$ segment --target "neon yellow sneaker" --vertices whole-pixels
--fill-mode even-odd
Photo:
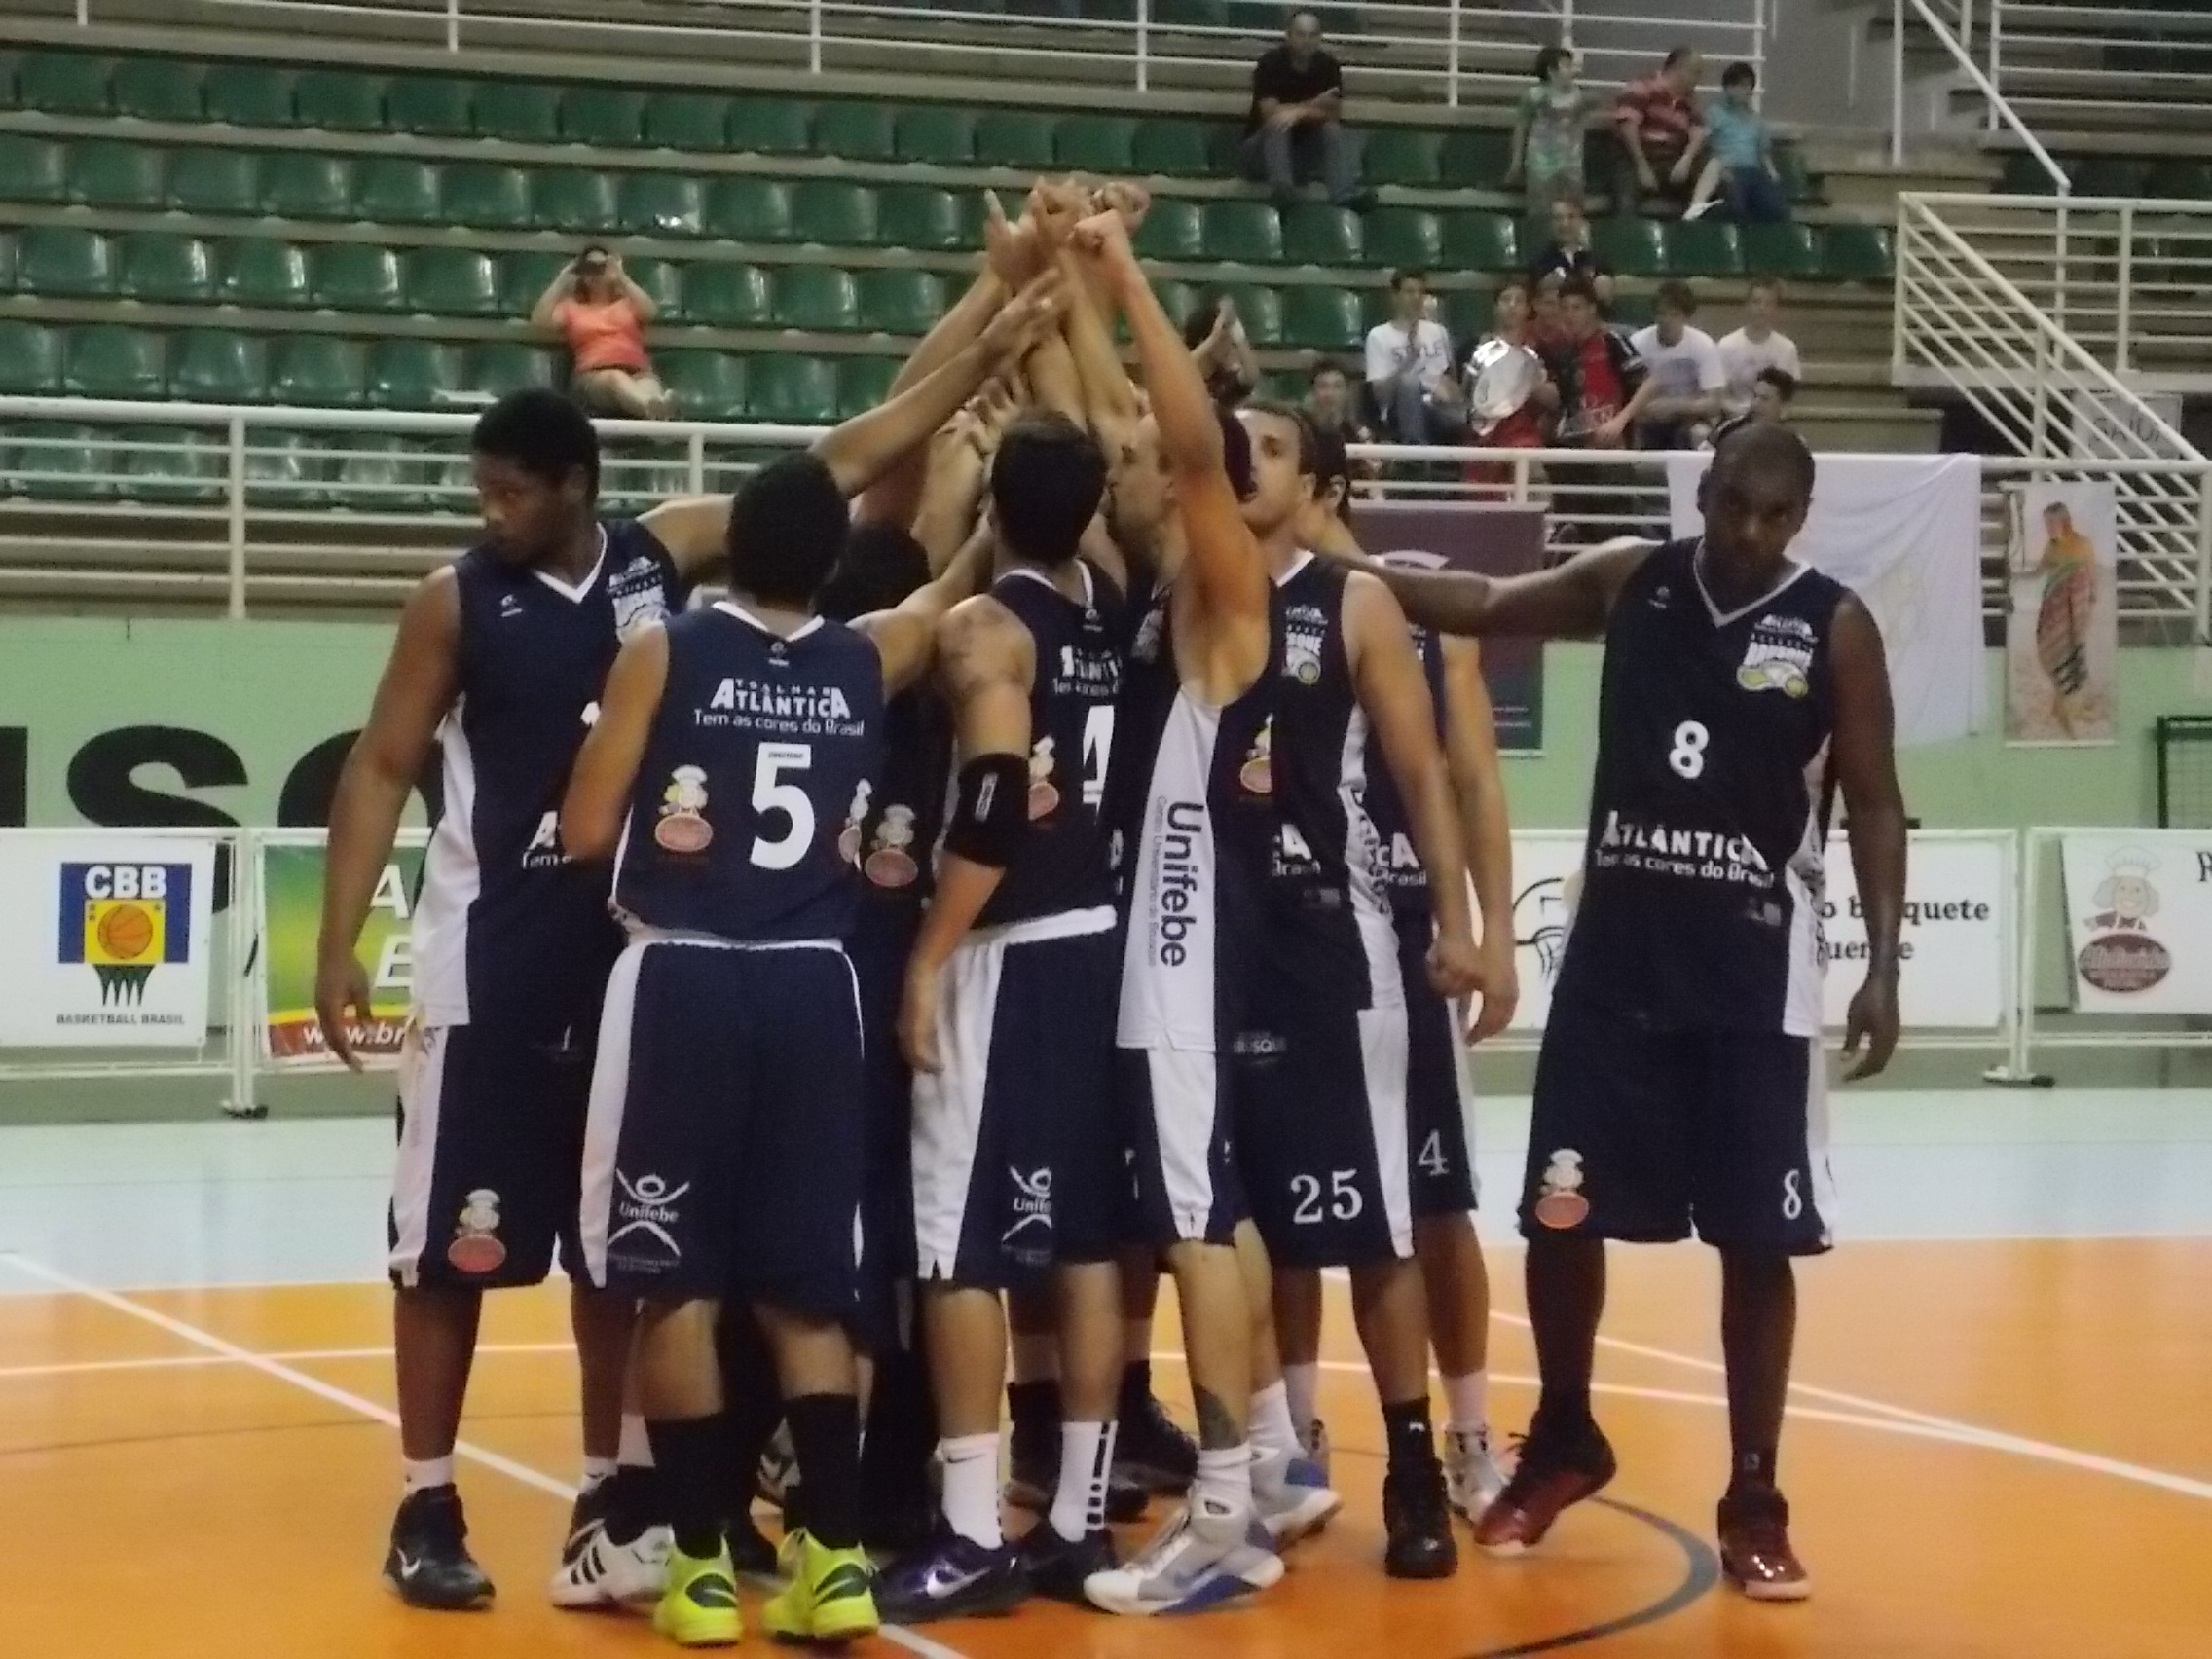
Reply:
[[[874,1567],[862,1548],[830,1549],[819,1544],[801,1529],[787,1537],[779,1563],[791,1575],[790,1587],[763,1604],[763,1619],[772,1636],[785,1641],[843,1641],[874,1634],[881,1624],[873,1597]]]
[[[653,1628],[682,1646],[692,1647],[734,1645],[742,1637],[742,1619],[731,1560],[725,1542],[712,1558],[694,1558],[673,1548],[668,1558],[666,1585],[652,1616]]]

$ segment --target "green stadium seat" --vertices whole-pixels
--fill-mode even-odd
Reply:
[[[1619,330],[1634,331],[1656,322],[1656,300],[1654,295],[1624,295],[1616,293],[1616,297],[1607,309],[1606,318],[1609,324]]]
[[[2212,197],[2212,162],[2184,158],[2168,158],[2157,164],[2147,184],[2148,194],[2168,199],[2202,201]]]
[[[391,130],[432,137],[467,137],[475,135],[472,103],[473,83],[457,76],[424,76],[395,75],[389,81],[386,94],[387,121]]]
[[[263,210],[259,159],[251,153],[196,147],[173,150],[168,163],[166,202],[171,209],[219,216],[251,216]],[[5,170],[5,160],[0,160],[0,172]]]
[[[347,434],[336,440],[343,445],[344,453],[336,457],[329,473],[332,498],[347,508],[365,513],[418,513],[429,510],[433,499],[424,490],[425,472],[423,454],[398,435],[384,433]]]
[[[1436,186],[1443,176],[1444,133],[1397,126],[1378,126],[1364,133],[1363,175],[1369,185]]]
[[[561,104],[561,134],[567,141],[601,148],[635,148],[643,144],[646,95],[642,90],[603,86],[571,86],[566,92]]]
[[[269,391],[276,402],[305,406],[352,407],[362,402],[367,379],[367,351],[360,342],[322,335],[295,335],[278,342],[273,349]]]
[[[172,504],[211,504],[223,498],[228,476],[229,453],[227,433],[174,425],[127,428],[116,433],[112,456],[127,478],[121,492],[129,499]]]
[[[406,307],[411,310],[439,315],[487,316],[502,314],[492,260],[479,250],[449,247],[411,249],[402,256],[401,285]]]
[[[147,330],[110,325],[94,325],[69,329],[64,346],[63,390],[76,395],[126,400],[154,400],[166,396],[166,341],[162,335]]]
[[[200,329],[181,332],[173,337],[169,380],[171,396],[187,402],[225,404],[261,402],[267,399],[266,346],[261,339],[226,329]]]
[[[300,71],[294,84],[294,107],[297,120],[304,126],[330,131],[354,132],[383,132],[386,129],[386,83],[382,77],[353,71],[313,69]]]
[[[645,114],[644,138],[647,145],[682,151],[719,153],[727,146],[731,99],[718,94],[691,92],[662,92],[649,95]]]
[[[204,303],[212,298],[214,287],[213,264],[207,245],[196,238],[166,233],[130,233],[116,239],[117,290],[122,296],[151,303]]]
[[[1442,265],[1462,271],[1498,272],[1517,270],[1521,265],[1516,222],[1511,214],[1472,211],[1440,215]]]
[[[1456,342],[1469,342],[1491,332],[1494,315],[1494,294],[1485,289],[1452,289],[1438,294],[1440,318]]]
[[[1154,201],[1134,239],[1136,250],[1146,258],[1190,261],[1206,258],[1204,222],[1200,205],[1196,202],[1164,199]]]
[[[851,275],[841,270],[816,266],[791,266],[777,269],[770,276],[774,317],[779,326],[813,331],[855,331],[861,327],[857,287]]]
[[[440,394],[461,387],[464,375],[461,349],[439,341],[401,337],[380,340],[373,349],[366,387],[367,401],[378,408],[428,409],[440,406]]]
[[[640,256],[624,260],[625,275],[643,290],[655,307],[659,320],[666,322],[682,321],[686,315],[680,266],[665,260],[649,256]]]
[[[1177,25],[1218,28],[1229,25],[1232,19],[1229,0],[1161,0],[1153,14],[1157,25]],[[1258,33],[1271,33],[1280,22],[1279,15],[1269,13],[1264,18],[1255,17],[1250,19]]]
[[[1058,167],[1112,177],[1125,177],[1134,170],[1134,149],[1138,123],[1131,118],[1070,113],[1059,116],[1054,133],[1054,161]]]
[[[466,373],[464,389],[482,390],[496,396],[526,387],[547,387],[553,384],[553,362],[547,351],[514,341],[489,341],[472,344],[465,352]]]
[[[673,350],[656,353],[655,364],[664,385],[674,396],[678,418],[708,421],[738,421],[747,414],[747,361],[740,355],[717,350]]]
[[[945,280],[932,272],[892,268],[862,270],[857,276],[861,326],[865,329],[898,335],[925,335],[943,313],[947,304]]]
[[[1027,169],[1051,168],[1054,164],[1054,122],[1052,116],[1040,112],[989,108],[977,115],[976,126],[977,160],[982,164]]]
[[[335,243],[315,246],[309,253],[310,291],[313,304],[320,309],[344,312],[395,312],[405,309],[397,259],[391,248],[362,243]]]
[[[1154,277],[1151,285],[1163,311],[1179,327],[1198,308],[1203,293],[1197,285],[1179,279]]]
[[[312,304],[306,258],[301,248],[280,240],[257,239],[232,239],[222,243],[218,269],[217,297],[224,303],[262,308],[302,307]]]
[[[791,186],[781,181],[742,176],[723,175],[710,181],[706,206],[708,231],[715,237],[745,242],[775,242],[791,240],[794,233]]]
[[[340,440],[333,434],[277,433],[255,427],[247,432],[243,470],[246,500],[250,505],[269,510],[304,512],[319,509],[329,504],[325,486],[332,470],[327,447]]]
[[[876,235],[875,203],[872,191],[863,186],[832,180],[809,179],[797,182],[792,189],[792,220],[793,237],[801,242],[839,246],[856,246],[873,243]]]
[[[615,203],[611,179],[606,173],[590,168],[537,168],[530,173],[532,219],[537,227],[574,233],[605,235],[615,223]]]
[[[1277,212],[1271,203],[1239,200],[1210,201],[1202,209],[1204,257],[1214,260],[1258,264],[1275,264],[1283,258],[1281,229]]]
[[[624,231],[648,235],[698,236],[705,230],[704,193],[698,178],[673,173],[634,173],[622,175],[617,192],[617,222]]]
[[[770,155],[801,155],[811,153],[812,106],[803,101],[761,94],[742,94],[732,98],[728,115],[727,141],[731,149],[744,153]]]
[[[896,153],[901,160],[958,166],[975,162],[977,154],[976,117],[968,110],[945,104],[923,104],[902,107],[895,118]]]
[[[1856,223],[1832,225],[1826,228],[1823,260],[1824,274],[1832,279],[1884,283],[1892,278],[1892,236],[1888,227]]]
[[[166,123],[197,123],[205,118],[202,98],[202,77],[195,67],[168,57],[128,56],[117,60],[110,80],[113,108],[118,115]]]
[[[549,144],[561,139],[562,89],[538,83],[488,79],[476,85],[471,105],[472,128],[478,136],[521,143]]]
[[[1148,176],[1186,177],[1204,176],[1212,170],[1207,128],[1198,122],[1169,119],[1145,119],[1138,123],[1132,145],[1132,161],[1135,171]]]
[[[66,149],[58,143],[16,133],[0,132],[0,178],[7,179],[6,194],[11,202],[21,203],[60,203],[69,200]]]
[[[2147,194],[2156,164],[2151,158],[2119,156],[2091,156],[2069,166],[2075,194],[2083,197],[2139,197]]]
[[[436,166],[403,156],[368,156],[355,163],[352,181],[353,216],[374,223],[427,225],[447,222],[441,206],[441,175]]]
[[[45,298],[105,298],[114,293],[113,252],[107,237],[79,227],[26,226],[18,234],[18,281],[22,291]]]
[[[1803,151],[1795,145],[1779,145],[1773,151],[1777,173],[1788,200],[1793,203],[1813,203],[1819,201],[1821,194],[1818,182],[1810,171]]]
[[[1363,317],[1357,294],[1341,288],[1299,285],[1283,291],[1283,323],[1284,343],[1293,347],[1330,351],[1345,350],[1358,344],[1364,337]]]
[[[1269,350],[1285,344],[1284,304],[1276,290],[1269,286],[1245,283],[1227,283],[1219,291],[1235,303],[1250,343],[1256,349]]]
[[[749,414],[765,422],[795,424],[826,424],[835,420],[840,402],[833,364],[809,356],[781,354],[751,359],[747,365]]]
[[[877,188],[877,231],[881,245],[915,251],[965,249],[975,247],[977,240],[970,233],[960,200],[948,191],[923,186],[881,186]]]
[[[159,210],[166,201],[163,152],[151,147],[113,141],[90,141],[73,144],[69,153],[68,183],[71,200],[87,206],[115,209]]]
[[[522,230],[534,225],[530,189],[530,174],[522,168],[479,162],[448,163],[441,169],[439,197],[443,216],[446,223],[489,230]]]
[[[289,70],[258,64],[220,63],[210,66],[202,80],[202,103],[208,120],[240,127],[260,129],[285,129],[296,124],[293,76]]]
[[[106,58],[72,53],[33,52],[22,55],[18,71],[18,99],[24,108],[56,115],[96,116],[111,113],[110,61]]]
[[[1329,266],[1361,264],[1362,260],[1362,226],[1358,215],[1346,208],[1323,203],[1300,202],[1286,206],[1279,214],[1283,258],[1292,264]]]
[[[348,219],[355,216],[352,198],[352,169],[345,158],[290,152],[273,152],[263,156],[259,170],[261,205],[264,211],[280,217],[313,219]]]
[[[2054,183],[2040,162],[2030,153],[2016,152],[2007,156],[2001,172],[2000,189],[2008,194],[2055,195]],[[2061,159],[2060,166],[2071,170],[2080,165]]]
[[[18,395],[54,394],[60,389],[60,344],[58,334],[43,326],[18,319],[0,318],[0,394]]]
[[[1740,275],[1745,267],[1738,227],[1729,221],[1707,218],[1694,221],[1662,222],[1665,235],[1667,269],[1671,275],[1722,276]]]
[[[113,498],[117,488],[110,475],[121,469],[111,448],[112,432],[91,426],[43,424],[7,434],[7,486],[13,493],[30,498],[76,500],[101,500]]]
[[[816,106],[812,126],[812,148],[819,155],[850,161],[889,161],[897,156],[894,107],[880,102],[840,99],[826,101]]]
[[[1442,255],[1441,227],[1435,214],[1424,209],[1387,206],[1375,209],[1367,215],[1363,228],[1366,260],[1386,270],[1432,269],[1440,263]]]
[[[1822,246],[1816,228],[1797,222],[1745,225],[1739,228],[1746,272],[1755,276],[1809,277],[1821,275]]]
[[[1443,139],[1439,157],[1438,182],[1448,186],[1490,189],[1500,187],[1510,157],[1510,135],[1500,130],[1463,128],[1451,130]]]
[[[1597,220],[1593,227],[1592,243],[1601,262],[1620,275],[1659,277],[1668,272],[1666,229],[1659,221],[1636,215],[1616,215]]]
[[[17,252],[14,232],[0,232],[0,292],[12,292],[16,286],[17,268],[16,264]]]
[[[573,255],[564,251],[540,250],[522,250],[502,253],[498,256],[498,272],[499,302],[502,313],[518,318],[527,317],[557,273],[566,270],[572,262]]]
[[[899,359],[883,356],[858,356],[842,358],[836,366],[838,418],[849,419],[879,406],[888,398],[891,386],[901,366]]]
[[[682,313],[694,322],[721,328],[761,328],[773,325],[772,299],[767,272],[750,264],[704,260],[682,267]]]

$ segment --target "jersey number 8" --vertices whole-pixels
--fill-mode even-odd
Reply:
[[[1681,722],[1675,728],[1672,747],[1668,756],[1669,765],[1682,778],[1692,780],[1699,778],[1706,767],[1706,753],[1711,741],[1709,729],[1700,721],[1689,719]]]

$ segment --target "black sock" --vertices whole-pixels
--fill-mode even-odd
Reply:
[[[862,1486],[870,1512],[905,1502],[927,1501],[930,1460],[937,1440],[934,1407],[927,1371],[918,1354],[908,1348],[887,1348],[876,1355],[875,1377],[862,1448]]]
[[[1125,1363],[1121,1385],[1120,1412],[1121,1419],[1125,1422],[1146,1412],[1152,1397],[1151,1362],[1147,1359]]]
[[[1394,1468],[1426,1468],[1437,1464],[1429,1403],[1425,1397],[1399,1403],[1384,1403],[1382,1409],[1385,1431],[1388,1464]]]
[[[1776,1488],[1777,1447],[1740,1449],[1735,1452],[1729,1490],[1732,1493],[1748,1490],[1764,1491]]]
[[[859,1482],[860,1441],[858,1404],[852,1394],[807,1394],[787,1401],[786,1409],[805,1494],[807,1530],[819,1544],[835,1550],[859,1545]]]
[[[647,1430],[677,1548],[694,1559],[713,1557],[722,1545],[723,1489],[720,1464],[725,1428],[721,1413],[708,1417],[681,1419],[647,1419]]]
[[[613,1479],[613,1492],[604,1526],[608,1541],[618,1545],[630,1544],[651,1527],[663,1523],[666,1503],[657,1467],[622,1465]]]
[[[784,1413],[773,1361],[749,1307],[724,1306],[717,1330],[717,1351],[723,1381],[725,1439],[719,1467],[722,1512],[728,1524],[748,1519],[756,1496],[759,1461]]]
[[[1606,1273],[1602,1240],[1552,1235],[1530,1239],[1525,1260],[1528,1305],[1539,1364],[1542,1390],[1530,1433],[1571,1443],[1582,1439],[1594,1426],[1590,1395],[1596,1335],[1604,1301]]]
[[[1010,1419],[1014,1442],[1026,1454],[1057,1459],[1062,1410],[1058,1382],[1049,1379],[1036,1382],[1011,1383],[1007,1390]]]

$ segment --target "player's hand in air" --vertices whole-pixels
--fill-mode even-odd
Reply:
[[[1057,271],[1048,271],[1027,282],[985,325],[978,342],[986,357],[994,362],[1017,361],[1042,339],[1047,329],[1056,325],[1060,313],[1061,284]]]
[[[1018,222],[1009,220],[994,191],[984,192],[985,208],[984,239],[989,269],[1008,289],[1018,290],[1036,275],[1041,262],[1036,227],[1026,216]]]
[[[349,1013],[365,1020],[371,1014],[371,991],[365,969],[350,948],[343,957],[325,956],[318,964],[314,996],[317,1016],[327,1051],[357,1074],[365,1068],[350,1045],[347,1020]]]
[[[907,1064],[916,1073],[935,1074],[943,1069],[937,1043],[937,1017],[940,1005],[940,971],[917,957],[910,960],[904,982],[898,1026],[900,1045]]]
[[[1856,1081],[1876,1075],[1886,1068],[1899,1040],[1900,1020],[1897,976],[1893,973],[1872,972],[1849,1003],[1842,1052],[1848,1057],[1858,1056],[1862,1041],[1866,1051],[1846,1070],[1845,1081]]]
[[[1112,181],[1092,194],[1091,206],[1093,211],[1116,211],[1122,216],[1132,235],[1140,227],[1149,211],[1151,201],[1149,193],[1142,185],[1122,181]]]
[[[1448,933],[1440,930],[1427,952],[1427,971],[1431,986],[1448,1001],[1467,996],[1481,989],[1483,984],[1481,957],[1471,936],[1465,933]]]
[[[1064,244],[1085,211],[1088,203],[1083,189],[1072,179],[1054,181],[1040,178],[1034,186],[1027,203],[1028,217],[1035,224],[1042,247],[1049,253]]]
[[[1494,951],[1486,946],[1481,949],[1482,964],[1479,1002],[1466,1032],[1466,1040],[1471,1046],[1501,1033],[1509,1024],[1518,1007],[1519,991],[1517,965],[1511,942]]]

